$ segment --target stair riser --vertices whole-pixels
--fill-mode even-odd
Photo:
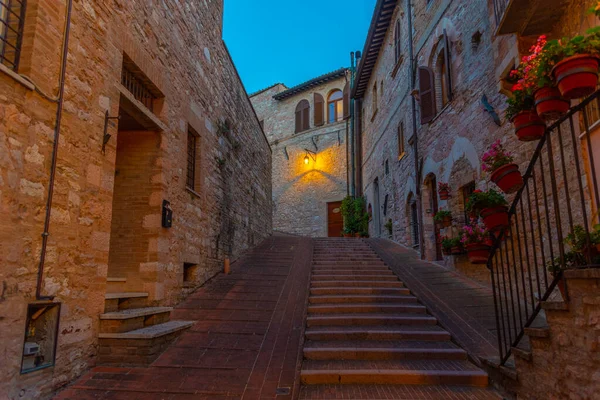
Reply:
[[[349,318],[331,318],[323,317],[315,318],[308,317],[307,324],[308,327],[324,326],[366,326],[373,325],[371,326],[382,325],[388,326],[417,325],[435,325],[436,321],[433,317],[432,319],[426,318],[394,318],[396,319],[388,318],[361,318],[357,317]]]
[[[315,287],[310,289],[311,295],[410,295],[410,290],[402,287],[398,288],[359,288],[355,287],[353,288],[349,287],[345,288],[325,287]]]
[[[356,275],[363,276],[370,275],[383,276],[388,275],[394,277],[396,276],[389,270],[370,270],[360,269],[354,270],[342,269],[338,270],[332,269],[313,269],[312,276],[329,275],[329,276],[338,274],[339,275]]]
[[[311,281],[343,281],[347,280],[370,281],[398,281],[398,278],[394,275],[332,275],[314,275],[311,277]]]
[[[377,374],[372,371],[301,371],[301,382],[308,385],[323,384],[389,384],[412,385],[465,385],[483,387],[488,386],[488,380],[487,375],[479,373],[472,373],[464,372],[459,374],[459,371],[455,373],[443,371],[379,371]]]
[[[326,260],[320,261],[318,260],[314,260],[312,265],[325,266],[329,265],[334,266],[342,266],[346,265],[351,266],[361,266],[359,265],[368,266],[387,266],[383,261],[374,260],[370,261],[366,260]]]
[[[107,293],[116,292],[121,292],[125,291],[126,283],[127,282],[109,282],[107,281],[106,291]]]
[[[309,340],[319,340],[323,341],[340,340],[359,340],[372,341],[376,340],[387,341],[411,340],[422,341],[448,341],[451,337],[449,333],[443,332],[438,333],[430,332],[408,332],[404,333],[382,332],[328,332],[306,332],[305,336]]]
[[[127,309],[142,308],[147,306],[147,297],[139,297],[141,298],[117,299],[105,299],[105,306],[104,313],[114,312]]]
[[[335,314],[358,313],[403,313],[426,314],[426,308],[424,307],[405,305],[392,305],[385,307],[372,306],[368,305],[341,306],[343,305],[319,306],[308,306],[308,314]]]
[[[394,349],[376,350],[362,349],[358,350],[352,349],[308,349],[304,348],[304,358],[311,360],[415,360],[419,359],[436,360],[466,360],[467,356],[466,352],[460,349],[440,349],[430,350]]]
[[[318,304],[361,304],[378,303],[401,304],[413,304],[418,302],[415,296],[364,296],[330,297],[318,298],[311,296],[308,303],[317,305]]]
[[[152,315],[125,319],[103,320],[105,319],[100,320],[100,333],[123,333],[153,325],[162,324],[160,323],[168,322],[170,318],[170,312],[165,312]]]
[[[330,288],[333,286],[346,287],[370,288],[404,288],[403,282],[397,281],[357,281],[359,280],[351,281],[342,281],[324,280],[320,281],[319,280],[315,281],[311,281],[312,288],[317,288],[321,287]]]

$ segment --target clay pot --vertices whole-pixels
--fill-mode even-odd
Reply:
[[[354,237],[359,238],[361,237],[361,234],[360,233],[356,233],[355,232]]]
[[[491,179],[504,193],[509,194],[513,193],[517,191],[523,187],[524,182],[520,172],[516,164],[507,164],[495,170],[491,175]]]
[[[570,101],[561,96],[560,91],[555,87],[545,87],[537,90],[534,94],[537,115],[543,120],[548,121],[559,119],[567,113],[570,108]]]
[[[508,227],[509,223],[508,208],[505,206],[496,206],[498,207],[484,208],[480,214],[483,219],[483,221],[487,228],[491,232],[497,232],[502,230]]]
[[[460,246],[455,246],[451,248],[451,254],[454,255],[459,255],[463,253],[463,248]]]
[[[561,61],[554,66],[552,73],[557,83],[558,88],[563,97],[567,99],[575,99],[585,97],[593,93],[596,89],[598,82],[598,75],[599,61],[596,57],[586,54],[582,54],[567,58]]]
[[[490,254],[490,246],[483,243],[475,243],[473,244],[468,244],[466,247],[467,253],[469,260],[472,264],[487,264],[488,259]]]
[[[452,217],[450,216],[446,217],[445,217],[438,223],[440,224],[442,228],[446,228],[451,226],[452,224]]]
[[[440,190],[439,192],[439,196],[441,200],[448,200],[450,196],[448,190]]]
[[[354,236],[355,235],[351,234],[344,233],[343,236],[345,238],[350,238]]]
[[[512,122],[514,126],[516,135],[520,141],[532,141],[539,140],[544,136],[546,129],[546,123],[537,115],[535,111],[522,111],[512,118]]]

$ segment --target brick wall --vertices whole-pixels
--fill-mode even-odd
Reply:
[[[140,273],[157,277],[142,286],[156,304],[173,305],[180,301],[188,289],[183,286],[183,263],[199,265],[192,286],[198,286],[221,269],[224,256],[235,258],[271,233],[271,152],[221,37],[222,1],[151,4],[143,0],[112,2],[74,2],[65,89],[65,99],[43,291],[62,303],[56,366],[20,376],[19,372],[27,303],[34,300],[50,166],[56,105],[36,92],[18,76],[0,70],[0,217],[4,221],[0,226],[0,359],[0,393],[7,398],[43,398],[96,363],[98,315],[103,309],[110,248],[125,256],[125,246],[111,235],[112,221],[138,206],[113,210],[113,194],[120,189],[119,177],[115,178],[120,153],[117,144],[126,141],[128,132],[119,132],[116,123],[110,125],[106,154],[101,153],[105,110],[112,116],[119,114],[121,70],[124,52],[165,96],[156,117],[161,127],[155,134],[148,166],[153,171],[148,187],[148,169],[144,170],[144,181],[127,189],[145,189],[139,207],[145,209],[143,222],[153,233],[131,243],[140,260],[145,250],[147,262],[138,266]],[[56,96],[66,2],[28,0],[22,72],[34,81],[41,91],[51,97]],[[201,182],[195,194],[185,190],[188,123],[200,136],[199,165]],[[174,213],[172,229],[160,228],[161,200],[170,200]],[[121,221],[120,233],[130,224],[132,236],[141,230],[137,213],[138,221]],[[217,130],[217,120],[229,119],[233,130],[226,135]],[[133,142],[130,155],[143,156],[146,141]]]
[[[341,121],[319,127],[314,127],[314,93],[321,93],[326,103],[329,94],[335,89],[342,90],[346,82],[343,77],[282,100],[273,99],[274,95],[287,89],[284,85],[279,84],[253,96],[251,100],[260,120],[264,120],[264,128],[271,145],[273,153],[273,229],[284,232],[314,237],[328,236],[327,202],[341,201],[347,194],[347,142],[346,137],[347,121]],[[298,103],[304,99],[310,102],[310,130],[295,134],[295,110]],[[303,162],[307,154],[306,149],[316,152],[316,162],[311,156],[308,165]]]

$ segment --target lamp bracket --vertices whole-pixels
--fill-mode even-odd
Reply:
[[[104,128],[102,142],[102,154],[105,154],[106,143],[107,144],[111,137],[111,136],[108,132],[108,125],[109,121],[115,119],[119,120],[120,116],[111,117],[109,114],[108,110],[106,110],[105,115]]]
[[[312,161],[316,162],[316,155],[317,153],[308,149],[305,148],[304,150],[308,153],[306,154],[311,156],[310,157],[314,160]]]

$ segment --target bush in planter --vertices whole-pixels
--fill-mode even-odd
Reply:
[[[389,219],[384,226],[387,229],[388,233],[389,236],[392,237],[393,231],[393,224],[392,219]]]
[[[445,255],[450,255],[455,254],[453,255],[461,254],[463,250],[462,247],[461,238],[459,237],[450,238],[445,236],[441,236],[441,242],[442,250]]]
[[[352,235],[357,232],[358,224],[356,217],[354,203],[354,197],[348,196],[343,199],[341,206],[341,211],[344,223],[344,235]]]
[[[450,196],[450,187],[448,183],[444,183],[440,182],[438,184],[438,192],[441,200],[447,200]]]
[[[472,219],[471,224],[463,227],[462,234],[461,243],[465,246],[470,262],[474,264],[486,264],[490,254],[491,249],[490,242],[491,242],[489,233],[486,228]]]
[[[512,95],[507,100],[506,118],[513,123],[516,135],[520,141],[526,141],[539,140],[545,134],[546,126],[543,120],[537,114],[535,110],[535,99],[533,93],[533,88],[530,83],[527,83],[518,70],[512,70],[509,78],[517,82],[511,88]]]
[[[478,209],[478,213],[482,218],[485,225],[490,232],[497,232],[509,227],[508,204],[503,195],[492,189],[485,192],[472,193],[467,204],[467,210],[471,212],[474,204]]]
[[[597,246],[600,245],[600,224],[596,224],[589,233],[589,237],[582,225],[577,225],[573,227],[573,231],[567,235],[564,241],[574,252],[582,254],[591,251],[593,255],[598,254]]]
[[[498,139],[482,157],[482,169],[487,172],[491,172],[490,179],[504,192],[508,194],[518,191],[523,185],[523,179],[520,173],[517,165],[513,163],[514,159],[511,153],[505,151],[503,146]]]
[[[433,218],[434,222],[435,222],[442,225],[443,227],[447,227],[451,226],[452,220],[452,215],[450,211],[445,210],[441,210],[437,212]]]

